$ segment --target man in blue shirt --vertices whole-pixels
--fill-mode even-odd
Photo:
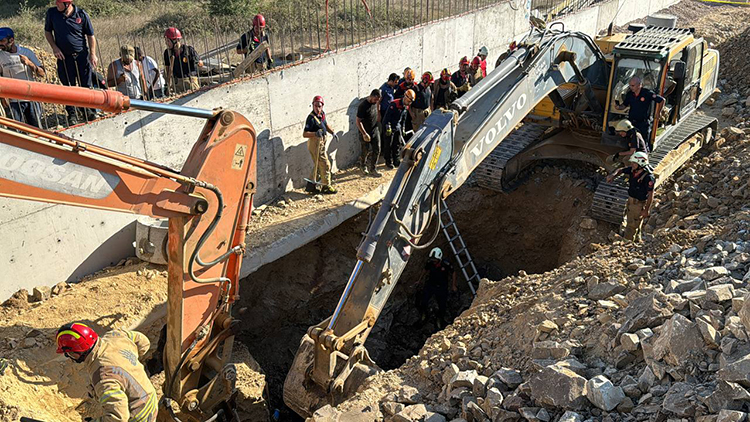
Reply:
[[[92,24],[88,15],[84,10],[72,4],[72,0],[56,0],[56,6],[47,10],[45,21],[45,37],[51,48],[57,60],[57,72],[62,84],[68,86],[91,87],[92,69],[98,65],[97,50],[97,45]],[[69,124],[76,124],[78,121],[74,106],[65,106],[69,119]],[[86,110],[84,116],[88,121],[96,117],[93,110]]]
[[[391,102],[383,120],[384,131],[386,138],[384,145],[386,149],[384,155],[387,168],[391,169],[400,165],[400,148],[404,145],[403,136],[403,132],[407,130],[405,127],[408,110],[416,96],[413,90],[407,90],[403,98],[394,100]]]
[[[652,103],[662,103],[665,99],[661,96],[642,86],[642,80],[638,77],[632,77],[629,82],[629,89],[624,98],[622,104],[617,100],[614,107],[621,111],[630,106],[628,113],[628,119],[638,131],[646,142],[651,148],[651,129],[653,125],[652,111],[651,108]]]
[[[379,112],[378,121],[383,122],[386,112],[394,98],[395,94],[395,90],[398,84],[399,79],[399,75],[395,73],[391,73],[388,78],[387,82],[380,87],[381,94],[381,98],[379,106]],[[386,142],[385,125],[381,125],[380,148],[380,154],[385,155],[386,147],[387,149]],[[385,160],[389,162],[389,159]]]

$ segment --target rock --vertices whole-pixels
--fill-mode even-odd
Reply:
[[[588,217],[584,217],[579,225],[580,228],[588,230],[592,230],[597,228],[597,221],[592,218]]]
[[[518,371],[508,368],[502,368],[495,372],[492,376],[497,378],[510,389],[512,390],[516,389],[519,385],[523,383],[524,381],[521,375]]]
[[[405,404],[414,404],[422,402],[422,396],[418,390],[414,387],[405,385],[399,389],[397,396],[397,402]]]
[[[734,288],[732,284],[718,284],[720,285],[711,286],[707,288],[706,293],[706,299],[712,302],[719,303],[731,300],[734,295]]]
[[[327,405],[314,412],[313,416],[311,418],[312,422],[338,422],[341,413],[330,405]]]
[[[480,375],[478,375],[474,380],[472,392],[474,396],[479,397],[484,397],[486,394],[486,388],[488,381],[488,377]]]
[[[615,282],[608,281],[608,282],[599,283],[589,289],[588,299],[597,300],[606,299],[616,294],[624,292],[627,288],[623,285],[619,283]]]
[[[580,376],[571,370],[554,365],[549,365],[531,376],[528,382],[531,397],[538,403],[543,405],[565,409],[583,409],[588,401],[585,396],[586,388],[586,379]]]
[[[601,409],[607,411],[611,411],[619,405],[625,397],[625,395],[621,387],[614,386],[611,381],[604,376],[600,375],[593,378],[587,382],[586,389],[586,396],[592,404]]]
[[[532,359],[562,359],[566,357],[570,354],[570,350],[567,347],[560,343],[552,341],[543,341],[534,343],[531,354]]]
[[[632,412],[634,408],[634,404],[633,400],[629,397],[625,397],[621,403],[616,408],[619,413],[628,413]]]
[[[733,410],[727,410],[725,409],[720,411],[717,417],[716,422],[744,422],[746,419],[746,415],[744,412]]]
[[[682,382],[674,383],[665,396],[662,406],[664,410],[673,414],[679,417],[691,417],[695,415],[696,409],[696,405],[693,397],[695,392],[690,384]]]
[[[730,272],[723,266],[715,266],[707,269],[702,273],[701,278],[708,281],[712,281],[718,278],[729,275]]]
[[[750,387],[750,355],[745,355],[745,356],[733,362],[728,364],[719,370],[717,374],[717,378],[731,383],[737,383],[745,387]]]
[[[446,422],[446,417],[440,414],[441,413],[430,412],[428,411],[425,415],[423,419],[424,422]]]
[[[660,292],[654,292],[634,300],[625,310],[625,321],[620,328],[619,333],[633,332],[645,328],[651,328],[660,325],[673,314],[673,308],[664,294]]]
[[[720,342],[721,337],[717,330],[707,321],[703,319],[697,319],[696,323],[703,338],[707,345],[712,346],[718,346]]]
[[[47,286],[38,286],[33,289],[32,294],[33,302],[41,302],[49,299],[51,295],[51,288]]]
[[[427,415],[427,410],[424,404],[414,404],[406,407],[401,411],[392,417],[391,422],[421,422]]]
[[[501,392],[497,388],[493,387],[488,389],[485,398],[482,408],[493,420],[495,418],[501,409],[502,404],[504,398]]]
[[[713,392],[707,397],[702,400],[710,412],[715,413],[723,409],[734,410],[741,410],[744,403],[750,401],[750,393],[738,384],[725,381],[719,380]]]
[[[450,385],[452,379],[458,374],[459,370],[458,366],[453,363],[449,363],[451,364],[447,365],[443,372],[442,379],[443,383],[447,385]]]
[[[642,276],[653,270],[653,266],[649,265],[645,265],[637,268],[634,273],[637,276]]]
[[[67,288],[68,284],[65,282],[60,282],[51,288],[51,294],[55,296],[60,294]]]
[[[487,414],[481,408],[476,401],[468,401],[463,412],[462,416],[468,420],[480,421],[484,421],[489,419]]]
[[[583,417],[577,413],[570,411],[566,411],[560,418],[557,422],[583,422]]]
[[[680,366],[689,361],[697,361],[701,359],[703,355],[702,349],[703,343],[701,334],[696,324],[680,314],[675,314],[671,319],[664,324],[660,336],[654,341],[652,353],[655,360],[663,360],[669,364],[675,366]]]
[[[742,323],[747,331],[750,332],[750,295],[746,296],[742,307],[738,313]]]
[[[440,351],[442,352],[446,352],[451,349],[451,344],[450,340],[444,337],[443,337],[440,343]]]
[[[640,340],[637,334],[626,333],[621,335],[620,339],[620,343],[626,351],[635,351],[639,349]]]
[[[554,322],[549,320],[544,320],[537,328],[538,330],[543,333],[551,333],[558,330],[559,329],[558,325]]]
[[[35,338],[31,337],[28,337],[23,340],[23,347],[26,348],[31,348],[36,346],[37,344],[37,342]]]
[[[719,207],[720,203],[720,200],[717,198],[713,197],[709,197],[707,203],[710,208],[715,208]]]
[[[473,388],[474,381],[478,374],[476,370],[469,370],[467,371],[460,371],[451,379],[450,384],[450,389],[455,389],[461,387],[465,387],[469,389]]]
[[[640,376],[638,380],[638,385],[639,389],[643,392],[648,392],[656,382],[657,378],[650,366],[646,366]]]
[[[385,402],[382,402],[380,406],[383,413],[387,416],[392,416],[402,411],[405,407],[405,405],[396,402],[389,401]]]
[[[735,109],[732,107],[724,107],[721,112],[722,116],[727,117],[732,117],[735,113]]]

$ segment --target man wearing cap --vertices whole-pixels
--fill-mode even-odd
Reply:
[[[628,143],[628,150],[613,154],[613,161],[619,160],[627,166],[631,165],[629,161],[632,155],[636,152],[643,152],[648,154],[649,150],[647,145],[640,133],[637,131],[629,120],[625,119],[618,122],[615,128],[616,133],[621,137],[626,138]]]
[[[482,74],[482,78],[486,77],[487,73],[487,64],[486,60],[488,55],[488,50],[486,46],[482,46],[479,50],[477,56],[481,59],[480,66]]]
[[[135,60],[135,48],[129,45],[125,45],[120,47],[120,58],[112,62],[109,66],[107,72],[107,82],[108,86],[115,87],[117,91],[127,96],[132,99],[142,99],[144,90],[143,70],[139,61]]]
[[[177,28],[171,27],[165,31],[165,42],[167,47],[164,51],[165,72],[166,76],[167,90],[172,89],[178,94],[197,90],[201,87],[198,78],[198,70],[203,64],[196,51],[192,46],[183,44],[181,32]]]
[[[269,46],[269,50],[265,52],[251,64],[247,71],[249,73],[261,72],[272,67],[273,61],[270,52],[270,42],[268,34],[265,29],[267,24],[265,18],[261,13],[254,16],[252,23],[252,29],[242,35],[236,48],[236,52],[246,57],[250,54],[265,41]]]
[[[381,94],[379,89],[374,89],[369,96],[361,101],[358,107],[356,117],[356,124],[358,131],[361,145],[360,168],[364,173],[374,177],[380,177],[381,175],[376,169],[376,164],[379,156],[380,148],[380,129],[378,123],[378,111]]]
[[[57,61],[57,73],[62,84],[68,86],[78,86],[90,88],[92,79],[92,69],[98,66],[97,44],[92,23],[87,13],[82,9],[74,5],[71,0],[56,0],[56,6],[47,10],[44,27],[46,40],[52,49]],[[70,125],[78,123],[75,107],[66,106]],[[88,120],[93,120],[96,116],[93,110],[86,110],[84,117]]]
[[[317,193],[319,185],[321,194],[334,194],[338,191],[331,185],[330,163],[327,156],[326,147],[326,137],[328,133],[332,134],[335,141],[338,137],[327,121],[325,113],[323,109],[324,103],[322,96],[314,96],[312,103],[313,111],[308,115],[303,132],[303,137],[308,139],[308,150],[313,161],[313,171],[310,180],[312,183],[308,182],[306,189],[309,193]]]
[[[143,96],[149,99],[158,99],[164,97],[164,90],[165,82],[157,63],[155,59],[143,53],[142,47],[136,46],[135,51],[136,60],[140,63],[146,85],[146,94]]]
[[[34,81],[35,77],[42,78],[46,75],[44,68],[33,51],[17,44],[16,45],[14,31],[10,28],[0,28],[0,76],[10,78],[30,81]],[[28,101],[10,100],[9,106],[13,119],[33,126],[40,127],[41,109],[38,103]]]
[[[614,179],[620,175],[627,175],[629,184],[626,217],[627,223],[624,234],[624,238],[632,241],[641,242],[641,230],[643,219],[648,218],[653,201],[653,197],[655,182],[653,171],[649,165],[648,156],[645,152],[635,152],[630,157],[629,162],[630,166],[618,169],[606,178],[607,182],[611,183]]]

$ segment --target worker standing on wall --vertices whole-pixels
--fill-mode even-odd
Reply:
[[[246,57],[254,51],[258,46],[264,42],[269,43],[269,51],[265,52],[257,59],[253,63],[247,70],[248,73],[252,73],[261,72],[269,69],[273,66],[273,61],[270,52],[270,42],[268,34],[266,31],[266,22],[265,18],[261,13],[254,16],[252,23],[252,29],[241,36],[236,49],[237,54],[243,55]]]
[[[644,219],[649,217],[653,199],[655,180],[652,169],[650,168],[647,154],[643,152],[636,152],[631,156],[629,161],[631,165],[617,170],[607,177],[607,182],[611,183],[615,178],[622,174],[626,175],[629,179],[628,197],[626,216],[627,223],[624,234],[624,238],[636,242],[642,241],[641,232],[642,224]]]
[[[410,106],[415,98],[415,94],[413,90],[407,90],[403,98],[393,100],[390,105],[385,115],[383,122],[385,129],[386,140],[384,144],[386,148],[384,152],[386,167],[390,169],[400,166],[400,155],[401,149],[404,144],[403,135],[406,126],[406,118]]]
[[[325,113],[323,110],[324,102],[323,97],[318,95],[313,98],[312,104],[313,110],[308,116],[305,125],[303,133],[303,137],[308,139],[308,150],[313,161],[313,171],[311,177],[306,186],[306,192],[313,193],[334,194],[338,191],[331,185],[330,163],[327,157],[326,146],[326,139],[328,133],[332,134],[334,140],[339,139],[327,121]]]
[[[63,354],[75,362],[83,364],[84,369],[89,375],[97,399],[104,413],[96,422],[124,422],[129,421],[156,422],[158,407],[156,392],[140,360],[144,358],[150,347],[150,340],[143,334],[135,331],[115,330],[109,332],[100,338],[94,330],[82,323],[69,323],[59,328],[56,338],[58,354]]]
[[[381,177],[381,174],[377,171],[376,166],[380,150],[380,128],[378,122],[379,105],[381,97],[380,90],[375,88],[367,98],[363,99],[358,107],[356,117],[356,124],[358,131],[361,145],[360,168],[364,173],[374,177]]]
[[[447,311],[447,304],[449,293],[449,285],[451,291],[457,292],[457,282],[456,273],[449,261],[443,259],[443,254],[441,249],[436,247],[431,250],[420,279],[424,281],[418,303],[418,309],[420,312],[420,322],[426,322],[430,299],[435,296],[438,306],[438,322],[442,328],[447,325],[446,315]]]
[[[416,132],[431,112],[431,107],[432,91],[431,87],[434,80],[431,72],[426,72],[422,75],[421,82],[415,86],[415,93],[416,97],[413,103],[409,109],[409,114],[411,115],[412,129]]]

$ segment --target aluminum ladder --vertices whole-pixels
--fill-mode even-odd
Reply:
[[[473,295],[476,295],[476,289],[479,285],[480,279],[479,275],[466,245],[460,233],[453,217],[445,201],[441,198],[440,222],[443,233],[448,241],[461,271]]]

